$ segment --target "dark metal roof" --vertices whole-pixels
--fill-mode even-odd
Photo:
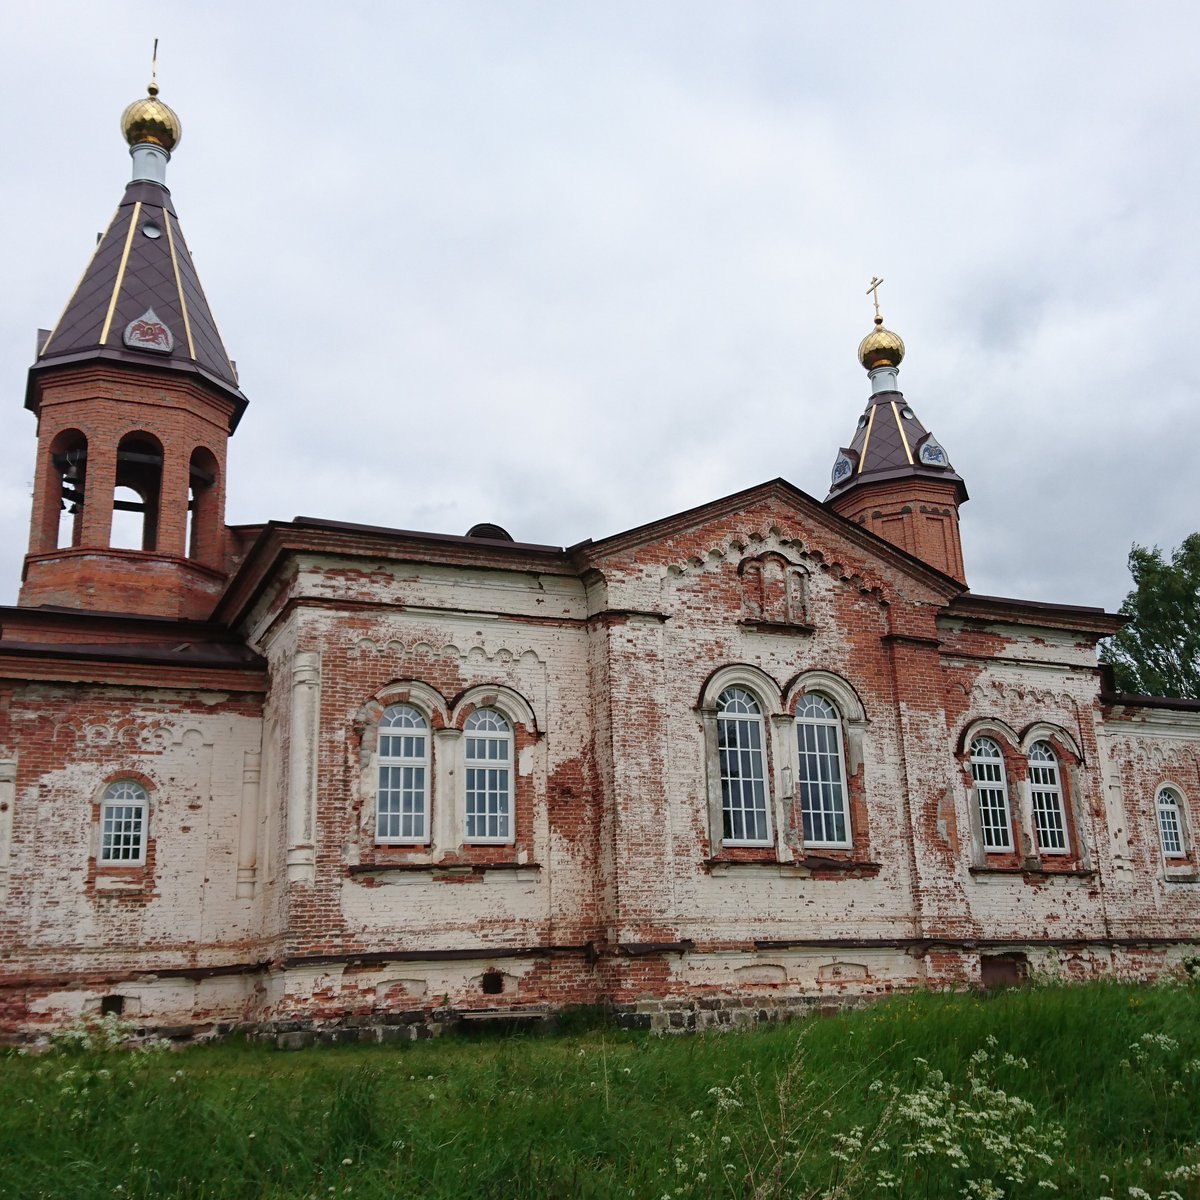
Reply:
[[[955,482],[960,493],[959,502],[967,499],[965,485],[942,450],[943,467],[922,461],[921,450],[924,444],[936,441],[917,417],[901,392],[887,391],[872,395],[859,421],[850,443],[838,456],[839,465],[843,456],[849,460],[852,470],[842,478],[838,478],[837,469],[827,500],[863,483],[910,476]]]
[[[245,401],[202,288],[167,188],[154,182],[132,181],[55,328],[40,348],[34,370],[100,358],[144,367],[180,370],[201,377],[232,395],[241,410]],[[170,332],[171,348],[146,348],[126,338],[126,328],[150,312]]]

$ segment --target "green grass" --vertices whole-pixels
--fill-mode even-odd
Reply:
[[[1200,1178],[1168,1177],[1200,1156],[1200,987],[1093,986],[1012,991],[997,996],[913,995],[842,1015],[753,1032],[663,1038],[599,1028],[568,1037],[440,1040],[401,1046],[352,1046],[287,1053],[237,1043],[153,1054],[83,1052],[0,1058],[0,1197],[142,1198],[447,1197],[879,1196],[931,1197],[1055,1195],[1095,1197],[1200,1196]]]

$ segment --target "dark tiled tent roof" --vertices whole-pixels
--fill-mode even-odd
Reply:
[[[232,394],[242,408],[245,402],[238,388],[235,370],[222,342],[173,207],[169,190],[161,184],[137,179],[130,183],[84,274],[51,334],[40,347],[34,370],[98,357],[151,367],[174,369],[198,374]],[[172,333],[173,345],[168,353],[126,344],[126,327],[150,311]]]
[[[944,466],[930,466],[920,460],[921,443],[932,438],[899,391],[886,391],[872,395],[849,444],[839,455],[839,462],[844,454],[853,466],[852,472],[832,484],[827,500],[848,491],[857,484],[909,476],[952,481],[958,485],[961,501],[966,499],[965,485],[946,457]]]

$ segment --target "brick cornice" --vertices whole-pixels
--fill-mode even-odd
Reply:
[[[1115,633],[1127,622],[1127,618],[1096,607],[1077,606],[964,593],[952,600],[940,616],[946,617],[978,620],[982,622],[1030,625],[1089,633],[1101,638]]]
[[[156,661],[151,657],[122,656],[89,647],[86,656],[77,645],[25,647],[0,645],[0,679],[23,683],[35,681],[213,691],[265,694],[269,684],[265,665],[257,663],[237,666],[201,664],[185,661]]]
[[[213,612],[214,621],[235,626],[276,576],[287,559],[301,554],[363,558],[377,561],[423,563],[576,577],[577,570],[561,548],[330,522],[301,518],[293,522],[269,522],[253,544]]]

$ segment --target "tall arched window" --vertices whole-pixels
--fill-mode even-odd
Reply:
[[[376,841],[388,844],[422,844],[428,840],[430,751],[429,725],[422,713],[410,705],[395,705],[385,710],[379,723],[378,784],[376,799]]]
[[[850,847],[851,837],[845,782],[844,754],[840,713],[831,701],[819,693],[808,693],[801,698],[796,708],[799,784],[804,841],[806,845],[832,847]]]
[[[512,792],[513,733],[509,722],[494,709],[476,709],[465,721],[465,841],[503,843],[513,841]]]
[[[100,842],[98,866],[136,866],[145,863],[147,814],[149,797],[145,788],[135,780],[120,780],[109,785],[102,796],[100,815]]]
[[[971,742],[971,768],[982,836],[985,851],[1011,851],[1013,846],[1004,762],[999,746],[991,738],[981,737]]]
[[[735,845],[769,845],[765,775],[763,720],[760,706],[750,693],[733,686],[722,692],[717,701],[717,733],[722,797],[723,841]]]
[[[1039,850],[1048,854],[1067,854],[1070,850],[1058,759],[1048,741],[1040,740],[1031,745],[1028,755],[1028,773],[1033,821]]]
[[[1164,787],[1159,790],[1156,804],[1162,850],[1165,858],[1185,858],[1187,854],[1180,795],[1172,787]]]

